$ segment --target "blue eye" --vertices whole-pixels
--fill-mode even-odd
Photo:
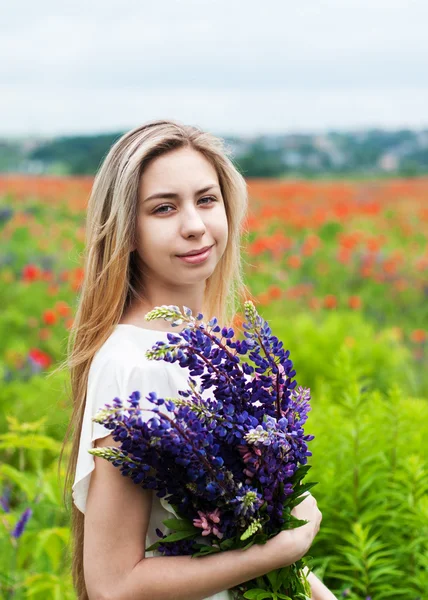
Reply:
[[[168,205],[161,205],[161,206],[157,208],[154,212],[155,215],[156,213],[163,214],[168,214],[170,213],[166,211],[162,211],[161,209],[168,208],[175,208]],[[202,200],[209,200],[213,202],[217,201],[215,197],[203,197],[197,202],[199,202]]]

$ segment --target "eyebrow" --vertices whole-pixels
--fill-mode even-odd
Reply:
[[[171,192],[159,192],[148,197],[142,202],[144,203],[150,201],[150,200],[166,198],[172,199],[179,198],[179,194]],[[211,189],[216,188],[220,189],[218,185],[216,184],[211,184],[195,192],[195,196],[200,194],[206,192]]]

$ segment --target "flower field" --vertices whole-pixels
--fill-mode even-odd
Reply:
[[[339,598],[380,600],[384,598],[426,599],[428,580],[428,179],[390,180],[363,182],[286,182],[248,179],[250,210],[243,237],[243,256],[246,281],[258,310],[291,353],[298,383],[312,389],[311,409],[305,430],[313,435],[310,479],[319,483],[312,489],[323,515],[322,527],[311,549],[314,571]],[[0,546],[0,599],[74,599],[69,570],[69,513],[63,504],[62,491],[66,454],[58,474],[60,448],[70,413],[66,373],[46,376],[65,356],[68,335],[83,275],[81,262],[85,231],[85,208],[92,184],[92,178],[40,178],[0,177],[0,301]]]

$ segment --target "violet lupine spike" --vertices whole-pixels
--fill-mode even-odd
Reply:
[[[19,538],[23,534],[25,527],[33,512],[31,508],[27,508],[23,513],[18,521],[15,526],[11,533],[11,536],[15,538]]]

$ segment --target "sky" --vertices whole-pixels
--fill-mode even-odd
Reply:
[[[54,0],[14,0],[2,8],[0,30],[0,137],[79,135],[125,131],[152,119],[169,118],[204,128],[220,135],[251,135],[356,130],[374,127],[428,129],[428,1],[418,0],[196,0],[75,0],[67,6]]]

